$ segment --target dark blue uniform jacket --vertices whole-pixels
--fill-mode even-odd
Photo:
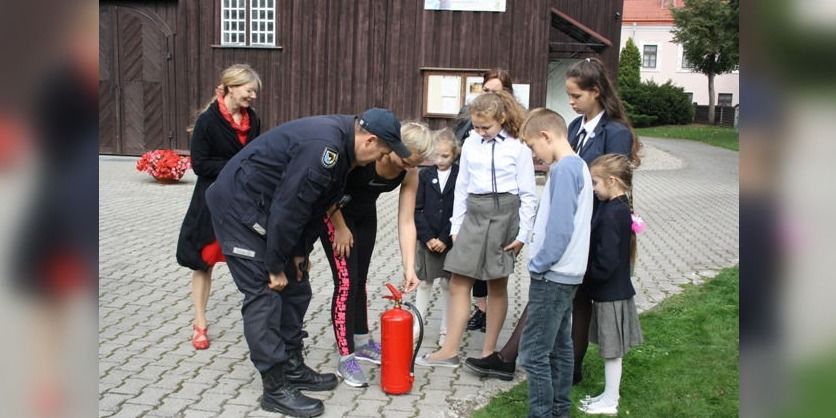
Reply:
[[[602,155],[610,153],[615,153],[624,155],[628,157],[631,155],[632,137],[630,129],[620,122],[611,120],[605,112],[594,130],[595,137],[587,141],[583,148],[578,154],[589,166],[597,158]],[[568,132],[570,145],[574,149],[578,140],[578,135],[579,131],[582,126],[583,116],[575,118],[569,125]]]
[[[592,217],[589,259],[585,280],[589,294],[594,301],[611,301],[628,299],[636,294],[631,281],[630,250],[632,233],[630,207],[625,195],[611,200],[601,202]]]
[[[295,256],[305,256],[310,252],[327,208],[338,201],[344,187],[347,174],[356,158],[354,152],[354,115],[331,115],[309,117],[285,123],[262,134],[229,161],[207,193],[207,200],[213,215],[213,223],[225,256],[242,257],[263,261],[268,272],[275,274],[285,271],[285,265]]]
[[[419,183],[416,197],[415,220],[418,240],[423,244],[433,238],[437,238],[444,242],[449,249],[453,244],[450,235],[450,220],[453,210],[454,192],[459,166],[454,164],[451,168],[451,172],[443,191],[439,187],[437,166],[422,169],[419,174]]]

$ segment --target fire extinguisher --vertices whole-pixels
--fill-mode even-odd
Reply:
[[[414,379],[414,365],[423,337],[423,321],[420,314],[415,306],[408,302],[402,300],[402,293],[389,283],[385,283],[392,295],[383,297],[393,301],[395,306],[382,314],[381,321],[381,388],[385,393],[394,395],[410,393]],[[413,316],[409,311],[402,309],[401,305],[405,306],[414,313],[419,323],[419,336],[413,352]]]

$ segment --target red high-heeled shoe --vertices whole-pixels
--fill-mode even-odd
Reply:
[[[209,327],[201,328],[196,325],[193,325],[193,332],[192,344],[196,350],[203,350],[209,348],[210,342],[207,333]]]

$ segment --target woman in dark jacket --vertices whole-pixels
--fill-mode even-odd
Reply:
[[[216,91],[217,95],[198,116],[193,129],[191,141],[191,153],[192,167],[198,178],[189,207],[181,228],[176,255],[178,263],[193,270],[192,281],[192,298],[195,309],[192,344],[198,350],[210,347],[207,332],[206,307],[211,287],[211,274],[215,263],[225,260],[214,234],[209,212],[205,200],[205,193],[229,159],[260,134],[260,121],[250,106],[261,86],[260,76],[249,66],[244,64],[235,64],[221,72],[221,82]]]

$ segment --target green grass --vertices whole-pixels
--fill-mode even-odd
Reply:
[[[687,286],[682,293],[671,297],[640,316],[645,342],[633,350],[625,356],[620,394],[619,417],[737,417],[739,408],[738,371],[739,349],[738,323],[739,309],[739,267],[734,267],[723,271],[716,277],[699,286]],[[525,417],[528,411],[527,383],[523,382],[510,390],[495,397],[490,404],[474,413],[473,418],[504,417]],[[577,410],[578,401],[586,395],[598,395],[603,389],[603,362],[592,343],[585,359],[585,380],[573,389],[572,396],[573,404],[572,417],[588,416]]]
[[[693,140],[732,150],[739,151],[739,136],[738,131],[733,128],[706,125],[692,124],[690,125],[671,125],[647,128],[639,128],[635,129],[637,135],[660,138],[672,138]]]

